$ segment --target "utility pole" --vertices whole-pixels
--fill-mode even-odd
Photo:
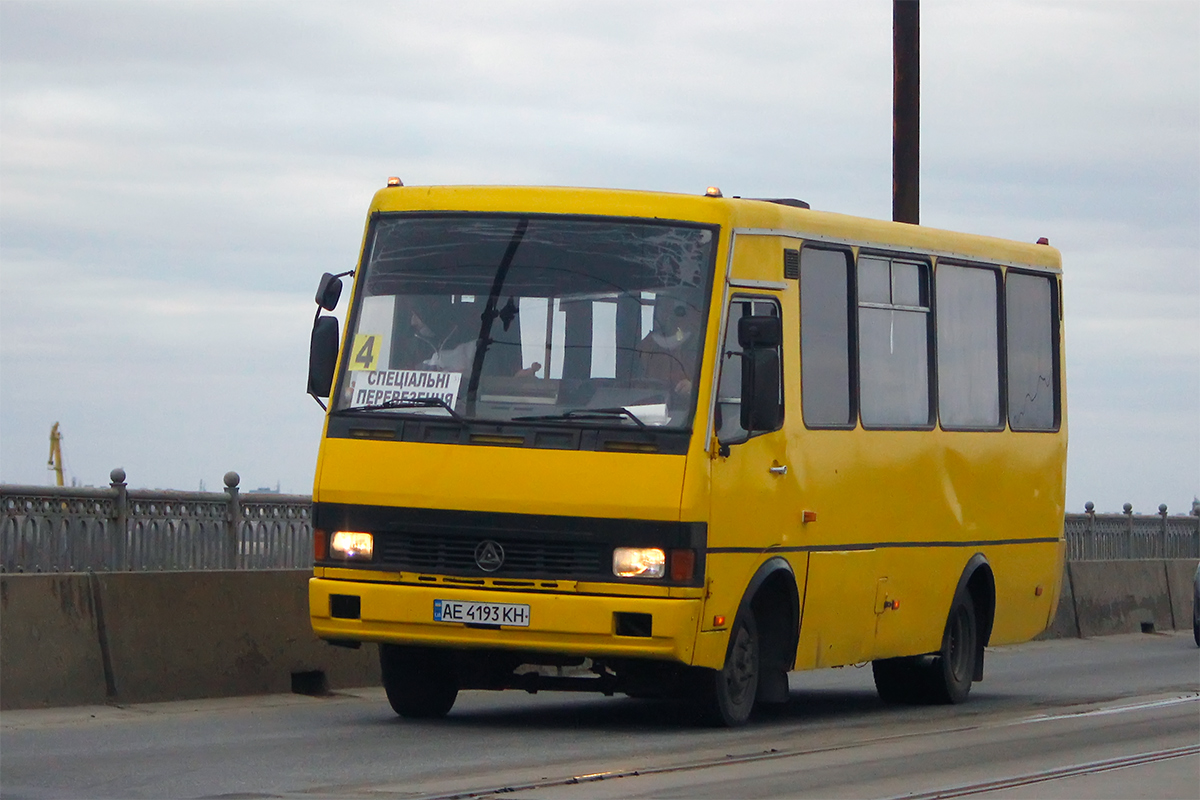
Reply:
[[[919,0],[893,0],[893,221],[919,224],[920,84]]]

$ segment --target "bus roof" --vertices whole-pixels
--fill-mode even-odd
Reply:
[[[693,221],[720,225],[741,234],[768,234],[887,250],[913,251],[945,257],[1029,266],[1058,271],[1062,265],[1059,250],[1049,246],[803,208],[769,200],[645,191],[558,187],[473,186],[390,186],[375,193],[370,212],[441,211],[594,215]]]

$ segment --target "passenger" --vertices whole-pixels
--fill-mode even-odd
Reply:
[[[636,347],[633,372],[634,378],[660,381],[670,386],[674,398],[682,398],[690,394],[697,365],[701,339],[699,328],[700,316],[698,309],[684,300],[660,292],[656,297],[653,316],[653,329]]]

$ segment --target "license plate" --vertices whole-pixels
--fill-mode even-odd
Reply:
[[[526,604],[515,604],[444,600],[436,599],[434,603],[434,621],[488,625],[526,627],[530,626],[530,606]]]

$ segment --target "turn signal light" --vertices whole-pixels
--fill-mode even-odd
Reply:
[[[671,551],[670,568],[670,576],[672,581],[682,583],[691,581],[694,575],[695,567],[695,552],[690,549],[677,549]]]
[[[325,560],[327,556],[326,546],[327,542],[327,535],[326,531],[319,529],[314,529],[313,536],[314,560],[319,562]]]

